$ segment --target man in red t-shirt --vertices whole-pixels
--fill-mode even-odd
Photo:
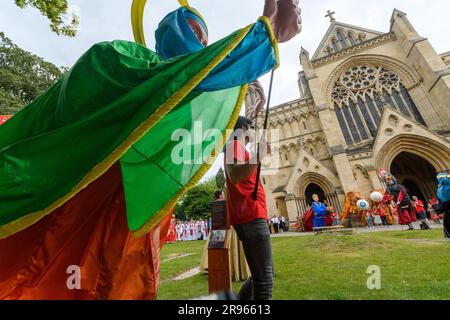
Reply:
[[[273,277],[273,262],[267,213],[265,193],[261,181],[258,181],[259,187],[256,201],[252,198],[256,180],[258,164],[271,151],[265,139],[259,142],[259,151],[252,155],[245,149],[246,145],[255,141],[255,133],[251,118],[239,117],[232,136],[225,150],[225,170],[227,190],[227,208],[231,224],[235,228],[238,238],[242,241],[245,254],[252,276],[243,285],[239,294],[241,299],[268,300],[272,299]]]

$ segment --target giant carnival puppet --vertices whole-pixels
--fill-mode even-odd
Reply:
[[[446,172],[442,172],[437,174],[438,186],[438,192],[437,196],[440,202],[441,206],[441,210],[444,214],[444,235],[446,238],[450,238],[450,175],[448,171]]]
[[[359,192],[348,192],[345,197],[344,205],[341,216],[341,220],[344,227],[358,227],[367,225],[367,221],[366,216],[364,212],[358,208],[358,201],[364,199]]]
[[[303,227],[305,231],[312,231],[316,228],[321,228],[333,225],[333,219],[331,214],[334,208],[328,206],[324,203],[320,202],[318,195],[314,194],[312,197],[312,201],[311,205],[308,210],[304,213],[302,223],[303,221]]]
[[[160,23],[156,32],[156,52],[146,48],[142,23],[145,0],[134,0],[132,12],[134,32],[137,43],[121,40],[95,44],[82,56],[65,76],[46,92],[0,127],[0,299],[155,299],[159,278],[159,250],[167,235],[172,209],[180,197],[201,179],[226,140],[226,129],[232,129],[239,114],[247,85],[279,65],[277,42],[286,42],[300,32],[300,12],[297,0],[266,0],[263,16],[256,22],[208,46],[208,27],[199,12],[180,0],[181,7],[167,15]],[[170,139],[177,128],[193,136],[194,122],[202,124],[203,132],[218,131],[221,135],[201,137],[188,144],[187,139]],[[67,283],[72,271],[77,290],[70,290]],[[174,161],[171,156],[174,152],[184,161]]]

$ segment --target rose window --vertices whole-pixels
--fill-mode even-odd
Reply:
[[[338,103],[348,103],[350,97],[350,93],[346,88],[338,86],[334,88],[331,95],[332,95],[333,102],[334,101]]]
[[[400,77],[394,73],[389,71],[385,71],[380,74],[379,81],[381,87],[389,89],[396,88],[398,88],[400,84]]]
[[[348,70],[341,76],[340,81],[343,85],[349,89],[356,91],[365,89],[371,86],[376,82],[377,78],[377,70],[373,67],[365,65],[360,66],[355,66]]]
[[[357,145],[361,143],[369,143],[374,140],[378,132],[384,108],[390,108],[424,125],[426,125],[408,90],[402,82],[400,76],[391,70],[387,70],[380,66],[376,67],[367,64],[363,65],[357,65],[345,70],[340,76],[336,82],[331,94],[331,99],[334,106],[335,114],[340,126],[346,145]]]

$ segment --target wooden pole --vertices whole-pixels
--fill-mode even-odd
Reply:
[[[274,73],[274,68],[271,73],[271,76],[269,90],[265,117],[263,129],[263,133],[265,136],[267,128],[268,125],[269,111],[272,92]],[[253,200],[257,201],[258,192],[260,176],[261,172],[261,162],[259,162],[257,170],[257,173],[255,185],[253,193]],[[257,152],[259,153],[259,143]]]

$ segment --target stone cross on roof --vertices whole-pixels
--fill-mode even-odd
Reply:
[[[327,16],[326,14],[325,17],[329,17],[330,18],[330,22],[332,22],[336,21],[336,20],[333,15],[337,12],[332,11],[334,12],[331,12],[329,9],[327,12]]]

